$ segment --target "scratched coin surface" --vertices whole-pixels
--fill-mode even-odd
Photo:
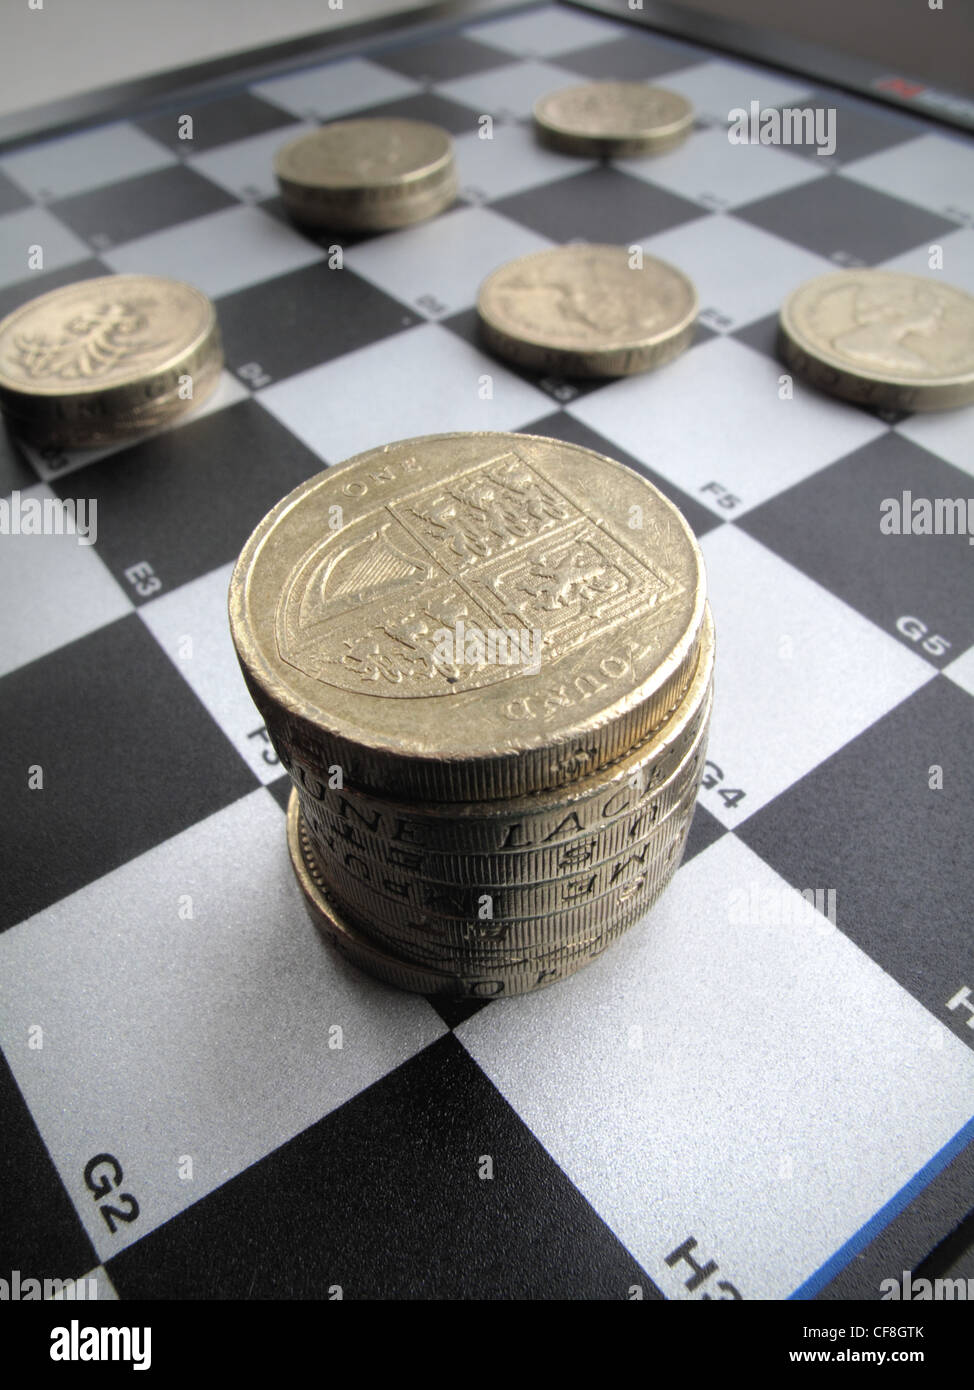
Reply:
[[[245,679],[286,769],[299,764],[351,787],[414,801],[473,801],[520,795],[568,784],[622,756],[665,724],[695,674],[705,609],[705,582],[700,549],[680,512],[645,479],[610,459],[575,445],[542,437],[486,432],[425,436],[374,449],[312,478],[284,498],[260,523],[242,550],[230,584],[230,626]]]
[[[974,402],[974,296],[939,280],[890,271],[867,269],[832,272],[802,285],[789,296],[780,312],[779,348],[786,362],[813,385],[845,399],[886,409],[919,411],[953,408]]]
[[[409,119],[379,117],[336,122],[286,143],[275,155],[274,168],[284,202],[295,218],[307,224],[340,229],[378,230],[405,225],[434,215],[452,202],[456,195],[456,173],[452,139],[447,131],[432,123]]]
[[[83,281],[51,291],[21,306],[0,322],[0,405],[15,430],[35,442],[80,446],[115,438],[133,429],[151,427],[176,417],[200,402],[215,386],[223,362],[215,308],[204,293],[185,283],[154,276],[121,274]]]
[[[533,112],[536,131],[540,140],[548,146],[573,154],[592,154],[604,157],[633,156],[665,152],[681,143],[693,127],[693,109],[689,101],[680,94],[638,82],[602,81],[560,89],[539,99]]]
[[[569,377],[595,377],[629,375],[659,367],[684,352],[692,338],[698,305],[695,287],[683,272],[663,261],[622,246],[571,244],[522,257],[495,270],[480,286],[477,307],[482,336],[494,352],[520,365]]]

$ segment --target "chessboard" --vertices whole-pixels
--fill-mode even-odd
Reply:
[[[879,524],[885,499],[964,499],[974,527],[971,410],[895,416],[839,402],[793,380],[774,353],[777,310],[794,286],[834,267],[886,266],[974,288],[974,151],[969,136],[853,94],[575,6],[546,4],[366,33],[270,69],[227,74],[202,97],[176,93],[0,150],[0,314],[54,286],[117,271],[188,279],[216,301],[227,361],[217,393],[171,429],[88,453],[33,450],[0,436],[0,712],[2,1159],[7,1188],[0,1277],[92,1280],[100,1299],[878,1299],[907,1272],[974,1277],[974,959],[970,930],[974,856],[974,549],[970,534],[886,533]],[[587,445],[639,470],[680,506],[702,544],[717,635],[716,697],[706,773],[685,859],[660,903],[624,939],[568,981],[521,999],[454,1005],[396,992],[358,973],[321,940],[305,912],[284,841],[288,784],[244,687],[229,640],[226,604],[231,565],[254,525],[282,495],[324,467],[396,438],[466,429],[518,430]],[[655,373],[603,383],[542,379],[494,360],[478,342],[474,305],[479,282],[501,262],[574,239],[639,246],[687,271],[700,291],[699,331],[687,353]],[[286,218],[272,176],[273,151],[300,132],[350,114],[409,115],[442,124],[454,135],[462,190],[454,207],[424,225],[367,237],[308,236]],[[602,77],[652,81],[688,96],[698,115],[689,141],[666,155],[606,163],[542,149],[529,122],[534,99],[559,87]],[[759,107],[835,109],[835,148],[730,143],[728,113]],[[30,499],[72,501],[97,523],[92,535],[16,533]]]

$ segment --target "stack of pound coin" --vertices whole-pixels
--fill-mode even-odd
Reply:
[[[244,677],[294,787],[287,821],[291,862],[320,931],[371,973],[406,988],[467,998],[521,993],[569,975],[637,921],[666,886],[682,856],[703,764],[712,698],[714,638],[699,547],[678,510],[637,473],[594,452],[562,441],[517,434],[475,433],[423,437],[374,449],[309,480],[274,507],[245,544],[229,586],[231,629]]]
[[[785,362],[809,383],[842,399],[891,411],[930,411],[974,404],[974,296],[937,279],[886,270],[862,269],[827,273],[799,286],[785,301],[779,317],[779,351]]]
[[[578,243],[530,254],[499,267],[486,278],[479,289],[477,307],[481,335],[488,349],[519,366],[567,377],[589,378],[630,375],[656,369],[680,355],[691,343],[699,304],[695,287],[683,272],[664,261],[644,254],[641,248]]]
[[[287,143],[276,153],[274,167],[283,202],[295,221],[307,227],[345,231],[373,232],[406,226],[433,217],[456,200],[457,176],[451,136],[443,128],[428,122],[402,118],[370,117],[332,123]]]
[[[204,293],[186,283],[149,275],[119,274],[82,281],[48,292],[19,307],[0,322],[0,407],[12,430],[32,445],[71,448],[95,447],[168,424],[200,403],[215,388],[224,362],[215,307]]]
[[[639,82],[601,81],[560,89],[539,99],[533,109],[536,135],[542,144],[565,153],[612,158],[658,154],[671,150],[684,141],[693,127],[693,109],[689,101],[680,94]]]

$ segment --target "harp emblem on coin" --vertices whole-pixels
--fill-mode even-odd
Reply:
[[[290,573],[277,611],[277,643],[281,659],[305,674],[341,689],[397,698],[443,694],[484,687],[514,677],[531,678],[532,661],[553,661],[643,612],[649,622],[679,588],[672,577],[637,554],[603,524],[562,493],[539,469],[512,451],[477,462],[444,482],[425,486],[395,502],[382,505],[309,549]]]

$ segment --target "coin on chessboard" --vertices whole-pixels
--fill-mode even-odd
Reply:
[[[664,886],[675,871],[695,804],[699,775],[669,817],[600,865],[565,871],[558,877],[530,885],[458,885],[423,879],[399,867],[374,868],[349,849],[341,860],[335,855],[326,861],[312,839],[305,820],[312,856],[336,901],[352,915],[366,922],[392,946],[438,943],[461,951],[475,929],[485,933],[485,942],[493,942],[499,951],[552,949],[574,943],[610,923],[618,905],[612,894]]]
[[[274,169],[284,203],[295,220],[309,227],[359,231],[377,231],[400,227],[431,218],[456,200],[457,179],[452,140],[447,131],[429,122],[401,118],[369,117],[332,123],[285,144],[275,155]]]
[[[243,548],[230,583],[230,626],[245,679],[285,768],[301,765],[327,784],[337,770],[348,787],[410,802],[490,800],[564,786],[622,756],[664,725],[696,674],[706,612],[705,579],[699,546],[683,516],[648,480],[609,458],[565,441],[513,433],[471,432],[414,438],[372,449],[303,483],[267,514]]]
[[[566,804],[557,823],[545,817],[538,830],[528,818],[506,820],[513,847],[489,853],[456,853],[434,841],[432,847],[424,849],[422,839],[409,839],[412,828],[425,829],[417,817],[396,814],[390,825],[385,815],[370,808],[388,805],[349,792],[333,793],[334,809],[297,785],[308,832],[325,867],[336,856],[355,856],[355,867],[363,874],[372,873],[383,881],[402,869],[431,880],[445,880],[455,887],[492,883],[508,885],[535,882],[578,871],[594,869],[663,822],[681,802],[686,791],[698,783],[707,747],[707,727],[703,726],[683,765],[651,796],[638,793],[638,776],[633,778],[634,786],[615,786],[613,796],[605,795],[595,804]],[[615,813],[601,822],[598,818],[599,806]],[[442,803],[445,810],[459,803]],[[388,825],[394,839],[383,830]],[[710,698],[704,711],[709,716]],[[587,831],[577,829],[588,822]]]
[[[635,248],[593,244],[571,244],[522,257],[495,270],[481,285],[477,305],[482,335],[492,351],[520,366],[568,377],[608,377],[634,374],[659,367],[681,354],[692,340],[698,305],[695,287],[682,271]]]
[[[884,270],[864,269],[831,272],[801,285],[785,300],[779,319],[779,350],[787,365],[813,385],[843,399],[895,411],[930,411],[974,404],[974,296],[937,279]]]
[[[680,94],[639,82],[601,81],[568,87],[545,95],[536,102],[533,111],[536,133],[543,144],[566,153],[607,157],[623,157],[662,153],[680,145],[693,126],[693,109],[689,101]]]
[[[575,947],[553,953],[526,953],[502,964],[484,961],[479,951],[464,953],[444,968],[412,953],[405,955],[384,945],[337,905],[334,896],[314,862],[295,791],[291,792],[287,815],[287,838],[292,865],[309,914],[316,928],[352,963],[387,984],[416,993],[472,999],[486,999],[532,992],[566,977],[599,956],[649,909],[652,896],[635,895],[630,901],[622,902],[612,923]]]
[[[14,432],[37,446],[91,447],[163,425],[192,409],[215,388],[224,361],[214,304],[199,290],[182,282],[148,275],[120,274],[82,281],[48,292],[19,307],[0,322],[0,407]]]
[[[409,804],[365,794],[348,787],[330,788],[292,760],[291,773],[297,785],[308,833],[321,856],[354,853],[358,865],[381,873],[407,869],[428,879],[446,879],[457,884],[530,882],[588,868],[618,852],[666,819],[698,777],[705,757],[713,697],[714,629],[708,605],[696,672],[680,703],[667,717],[662,729],[606,768],[586,775],[554,791],[476,803]]]

